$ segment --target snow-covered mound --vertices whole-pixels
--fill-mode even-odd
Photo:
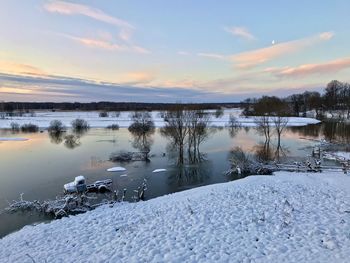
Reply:
[[[0,240],[0,262],[75,262],[349,262],[350,252],[350,177],[340,173],[322,174],[277,173],[277,176],[254,176],[232,182],[202,187],[138,203],[118,203],[112,208],[107,205],[81,215],[35,226],[29,226]]]
[[[99,117],[99,112],[81,112],[77,111],[67,112],[58,112],[42,111],[40,112],[36,112],[34,116],[12,117],[10,118],[0,119],[0,128],[10,128],[12,122],[18,123],[20,125],[31,123],[43,128],[48,128],[52,120],[60,120],[67,127],[71,127],[72,120],[79,118],[86,120],[91,127],[98,128],[103,128],[117,123],[121,127],[129,127],[132,121],[130,116],[132,112],[121,112],[119,117],[113,117],[113,112],[111,112],[109,117]],[[245,117],[241,116],[243,110],[236,108],[234,109],[226,109],[223,116],[217,118],[212,115],[210,121],[212,125],[224,127],[222,126],[228,125],[230,114],[234,115],[239,123],[244,127],[252,127],[256,126],[254,117]],[[313,124],[321,122],[313,118],[291,117],[288,120],[288,126],[304,126],[308,124]],[[164,122],[159,111],[153,111],[151,114],[156,127],[164,127]],[[209,113],[214,113],[215,111],[210,110]]]

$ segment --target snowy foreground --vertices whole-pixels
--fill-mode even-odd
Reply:
[[[129,127],[132,122],[130,116],[130,112],[121,112],[119,117],[113,117],[113,112],[111,112],[109,117],[99,117],[99,112],[57,112],[44,111],[40,112],[36,112],[34,117],[30,116],[14,117],[4,119],[0,119],[0,128],[10,128],[12,121],[21,125],[29,123],[35,124],[41,128],[47,128],[52,120],[60,120],[66,127],[70,127],[73,119],[80,118],[87,120],[90,126],[96,128],[103,128],[116,123],[121,127]],[[232,114],[236,117],[238,122],[244,127],[252,127],[256,126],[254,117],[245,118],[241,116],[242,110],[240,109],[227,109],[222,117],[218,118],[212,116],[210,121],[213,126],[224,126],[228,124],[230,114]],[[313,124],[321,122],[312,118],[291,117],[289,118],[288,126],[304,126],[308,124]],[[151,113],[156,127],[164,127],[164,122],[159,112],[155,111]],[[208,111],[213,113],[216,111]]]
[[[281,172],[273,176],[252,176],[238,181],[202,187],[137,203],[120,203],[112,207],[104,206],[88,213],[36,226],[29,226],[0,240],[0,262],[159,262],[350,262],[350,176],[339,173],[325,174],[302,174]]]

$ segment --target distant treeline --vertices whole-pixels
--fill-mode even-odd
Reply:
[[[329,82],[324,90],[323,94],[316,92],[305,91],[304,93],[294,94],[284,98],[280,98],[273,96],[264,96],[260,98],[249,98],[244,101],[244,114],[254,116],[270,115],[289,116],[307,116],[307,112],[314,111],[317,117],[322,118],[327,110],[333,117],[350,119],[350,84],[348,83],[335,80]]]
[[[163,111],[170,110],[175,107],[179,103],[147,103],[125,102],[98,102],[82,103],[76,102],[72,103],[66,102],[61,103],[47,102],[0,102],[0,112],[26,111],[37,110],[49,110],[56,111],[54,110],[77,111],[151,111],[156,110]],[[216,109],[224,107],[228,108],[241,107],[243,103],[191,103],[189,104],[182,104],[182,105],[192,109]]]

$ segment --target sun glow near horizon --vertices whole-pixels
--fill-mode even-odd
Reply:
[[[105,1],[55,1],[33,0],[24,2],[16,1],[1,3],[0,16],[0,33],[2,40],[0,44],[0,94],[3,100],[19,100],[32,101],[49,99],[56,101],[86,101],[107,100],[157,102],[161,101],[173,102],[178,100],[199,102],[220,101],[238,101],[245,97],[277,92],[281,95],[307,89],[320,90],[332,79],[347,81],[350,70],[350,51],[346,44],[349,40],[350,30],[341,17],[350,6],[347,1],[334,1],[338,3],[322,3],[318,1],[285,3],[267,2],[252,11],[252,5],[235,1],[223,1],[219,4],[211,1],[171,2],[164,3],[159,0],[153,0],[146,3],[131,1],[120,3]],[[312,13],[316,4],[317,14]]]

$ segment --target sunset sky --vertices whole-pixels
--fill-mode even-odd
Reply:
[[[350,81],[350,31],[349,20],[350,0],[320,1],[294,1],[176,0],[148,0],[144,1],[128,0],[51,1],[31,0],[0,0],[0,101],[92,101],[183,102],[220,102],[239,101],[249,96],[272,95],[286,95],[307,90],[322,90],[330,80]]]

